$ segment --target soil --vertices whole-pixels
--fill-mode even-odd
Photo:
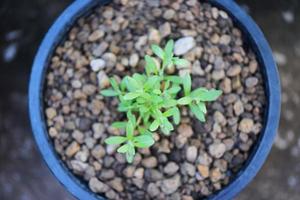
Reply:
[[[57,152],[68,168],[90,187],[92,191],[111,199],[193,199],[204,198],[220,190],[230,183],[247,159],[263,127],[263,119],[266,102],[263,81],[260,66],[253,52],[244,40],[242,33],[233,23],[230,17],[223,11],[204,3],[193,0],[184,1],[154,0],[139,1],[135,0],[115,0],[113,4],[95,9],[89,16],[79,19],[56,49],[48,66],[47,79],[45,86],[45,114],[47,121],[48,131]],[[154,43],[163,45],[170,39],[174,39],[178,49],[174,52],[193,63],[188,70],[175,70],[168,73],[192,73],[194,88],[203,87],[221,89],[224,94],[215,102],[208,105],[207,122],[199,123],[185,107],[181,108],[182,118],[181,123],[170,137],[165,137],[160,134],[156,134],[157,143],[149,149],[139,150],[132,165],[127,164],[124,156],[115,152],[116,147],[104,145],[104,139],[112,135],[121,135],[123,132],[110,127],[112,122],[121,119],[122,115],[116,111],[117,99],[102,97],[98,92],[103,88],[109,87],[108,77],[113,76],[119,79],[126,75],[143,70],[143,58],[145,54],[151,54],[150,45]]]

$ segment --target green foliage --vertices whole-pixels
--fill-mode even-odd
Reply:
[[[126,158],[129,163],[133,162],[135,152],[135,148],[147,148],[151,146],[155,143],[153,136],[153,132],[158,131],[165,135],[170,135],[176,125],[180,123],[180,107],[185,105],[189,107],[191,111],[200,121],[204,122],[207,111],[205,103],[216,100],[222,93],[220,90],[208,90],[205,88],[198,88],[192,91],[192,81],[189,73],[183,77],[175,75],[165,75],[165,70],[175,65],[178,68],[183,68],[188,66],[189,62],[183,59],[174,56],[173,52],[174,46],[174,41],[170,40],[166,45],[164,49],[156,45],[150,46],[154,54],[163,63],[159,65],[155,58],[147,55],[145,57],[145,74],[140,74],[136,73],[131,76],[125,76],[119,84],[114,78],[110,79],[110,83],[112,88],[100,91],[102,95],[108,97],[118,97],[119,100],[118,111],[126,113],[127,121],[123,122],[113,122],[112,127],[126,130],[126,136],[113,136],[106,139],[105,142],[110,145],[121,145],[117,150],[117,152],[125,154]]]

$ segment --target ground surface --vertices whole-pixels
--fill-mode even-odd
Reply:
[[[27,87],[32,60],[39,44],[48,27],[63,9],[73,1],[69,0],[31,0],[30,2],[13,0],[2,0],[0,8],[0,62],[0,89],[1,93],[0,102],[0,200],[45,200],[49,199],[69,200],[73,199],[55,179],[42,161],[33,140],[29,123],[27,105]],[[300,104],[300,87],[297,79],[300,74],[300,69],[297,65],[300,61],[300,3],[296,0],[280,0],[276,1],[270,0],[238,0],[240,4],[247,9],[263,30],[272,47],[279,66],[283,90],[282,107],[282,116],[280,125],[279,134],[274,145],[270,156],[260,172],[247,188],[237,196],[237,200],[263,200],[267,199],[282,200],[294,200],[299,199],[300,191],[300,133],[298,132],[300,125],[296,120],[299,116]]]

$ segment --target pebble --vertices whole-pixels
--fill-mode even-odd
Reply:
[[[140,168],[136,169],[136,171],[134,173],[134,177],[138,179],[142,179],[144,176],[144,168]]]
[[[87,163],[77,160],[72,160],[70,163],[73,170],[77,173],[81,173],[85,171],[87,169],[88,165]]]
[[[193,131],[192,127],[190,125],[186,124],[181,124],[178,128],[178,133],[183,136],[188,138],[192,136],[194,132]]]
[[[216,111],[214,114],[214,118],[215,122],[223,126],[225,126],[227,123],[225,116],[219,111]]]
[[[157,166],[158,162],[156,157],[152,156],[151,157],[145,158],[142,160],[142,165],[146,168],[155,168]]]
[[[123,171],[124,176],[128,178],[134,177],[133,176],[135,171],[135,167],[133,166],[130,166],[126,167]]]
[[[185,37],[178,39],[175,43],[174,50],[174,54],[178,56],[186,54],[188,52],[195,47],[196,43],[194,38],[192,37]]]
[[[94,177],[90,179],[89,182],[89,186],[92,191],[96,193],[104,193],[108,191],[109,190],[109,186],[108,186],[104,183],[97,179],[97,178]]]
[[[110,84],[109,79],[107,75],[104,71],[100,71],[97,75],[98,80],[98,84],[101,90],[102,89],[108,87]]]
[[[107,42],[102,42],[98,45],[95,45],[92,50],[92,52],[93,56],[98,57],[99,57],[106,51],[109,46]]]
[[[169,20],[173,19],[176,13],[175,12],[173,9],[169,9],[165,11],[163,15],[163,18],[167,20]]]
[[[169,175],[167,176],[171,176],[173,175],[179,170],[179,166],[174,162],[169,162],[164,168],[163,170],[165,174]]]
[[[213,168],[210,174],[210,178],[213,183],[217,182],[218,181],[222,178],[222,175],[219,169],[218,168],[214,168],[214,170]]]
[[[223,79],[225,77],[225,73],[224,70],[214,70],[212,73],[212,78],[217,81]]]
[[[168,22],[167,22],[163,24],[159,27],[160,36],[163,38],[164,38],[170,35],[172,30],[171,27],[170,23]]]
[[[245,84],[247,88],[251,88],[255,87],[258,83],[258,79],[255,77],[248,77],[245,82]]]
[[[98,139],[102,137],[104,133],[105,129],[104,125],[101,123],[94,123],[92,126],[93,134],[94,132],[93,137],[96,139]]]
[[[150,183],[147,188],[147,192],[150,196],[151,197],[153,198],[159,195],[160,191],[158,187],[157,188],[156,184],[152,183]]]
[[[241,67],[239,65],[235,65],[231,67],[230,67],[227,72],[227,76],[232,77],[239,75],[241,72]]]
[[[226,145],[222,143],[214,143],[209,146],[209,151],[210,155],[211,155],[216,158],[221,158],[224,154],[226,150]]]
[[[83,133],[78,130],[75,130],[72,134],[72,136],[77,142],[81,144],[81,142],[82,144],[84,140],[84,136]]]
[[[209,176],[209,167],[204,165],[198,165],[197,167],[198,171],[203,179],[210,177]]]
[[[252,131],[254,124],[253,120],[248,118],[244,118],[244,120],[243,118],[239,124],[239,130],[242,132],[246,133],[250,133]]]
[[[106,153],[105,150],[102,145],[96,145],[92,150],[91,152],[94,158],[98,159],[98,160],[104,157]]]
[[[192,163],[196,161],[196,159],[198,154],[197,150],[198,151],[197,147],[193,146],[189,146],[186,151],[186,157],[188,161]]]
[[[150,44],[156,43],[154,44],[160,44],[161,39],[160,32],[156,29],[150,29],[148,37],[149,41]]]
[[[171,194],[175,192],[179,187],[181,184],[181,179],[179,175],[176,175],[170,178],[166,179],[165,178],[162,182],[161,187],[162,192],[164,192],[166,194]]]
[[[46,115],[49,120],[54,119],[52,118],[56,117],[57,113],[55,109],[53,108],[47,108],[46,111]]]
[[[181,172],[183,175],[187,175],[186,174],[192,177],[194,177],[196,172],[196,168],[193,164],[186,162],[184,162],[181,166]]]
[[[233,107],[235,115],[238,116],[239,116],[244,112],[244,108],[243,103],[239,100],[235,102]]]
[[[80,147],[78,143],[74,141],[67,147],[65,152],[68,157],[71,157],[77,153],[80,149]]]
[[[227,94],[231,92],[232,90],[231,84],[232,85],[231,79],[227,78],[224,78],[220,85],[220,87],[225,94]]]
[[[192,74],[196,75],[203,76],[205,73],[201,66],[200,62],[198,60],[194,62],[192,66]]]
[[[72,87],[76,89],[78,89],[82,87],[82,83],[78,80],[73,80],[72,83]]]
[[[129,61],[129,65],[132,67],[136,67],[139,61],[139,57],[138,54],[132,54],[130,57]]]
[[[105,64],[105,60],[101,59],[96,59],[92,60],[90,64],[91,68],[94,72],[98,72],[99,70],[104,69],[106,62]]]
[[[89,36],[88,40],[91,42],[94,42],[102,38],[105,34],[105,32],[99,29],[100,30],[96,30]]]
[[[122,192],[124,189],[124,187],[122,183],[122,179],[120,178],[114,178],[114,179],[108,182],[108,185],[112,187],[112,188],[118,192]]]

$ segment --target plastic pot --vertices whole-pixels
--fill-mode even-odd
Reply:
[[[83,15],[89,13],[90,9],[97,5],[111,2],[108,0],[76,0],[60,16],[49,30],[42,43],[36,55],[32,70],[30,82],[29,95],[30,118],[34,136],[37,144],[42,155],[48,166],[57,179],[64,185],[67,190],[80,200],[104,200],[104,198],[90,191],[87,186],[81,182],[70,172],[57,155],[47,132],[43,108],[43,87],[47,65],[54,49],[59,43],[64,35],[78,18]],[[220,200],[224,200],[231,199],[241,191],[255,176],[263,164],[271,148],[278,127],[280,112],[280,85],[278,73],[275,63],[272,56],[272,52],[263,34],[253,20],[232,0],[211,0],[210,2],[216,6],[225,10],[232,17],[234,22],[243,32],[246,37],[248,43],[252,48],[257,56],[264,75],[265,87],[267,98],[267,103],[264,128],[247,161],[243,167],[232,182],[220,191],[210,197],[209,199]]]

